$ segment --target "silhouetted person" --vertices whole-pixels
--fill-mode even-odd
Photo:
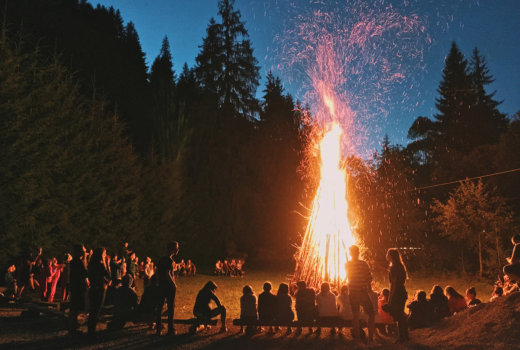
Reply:
[[[476,297],[477,295],[475,287],[470,287],[466,292],[466,296],[468,300],[468,307],[473,307],[479,304],[481,304],[481,300],[480,300]]]
[[[69,324],[69,333],[76,333],[79,326],[77,320],[78,314],[85,309],[85,299],[89,284],[86,257],[86,248],[82,245],[74,245],[72,253],[73,257],[70,263],[70,301]]]
[[[364,261],[359,259],[359,250],[358,246],[354,245],[349,248],[349,251],[351,258],[346,264],[346,269],[348,281],[350,299],[353,316],[353,334],[356,339],[361,339],[359,322],[360,312],[360,306],[363,307],[364,312],[368,317],[369,342],[373,342],[373,339],[375,328],[374,320],[375,316],[375,311],[371,300],[369,294],[371,288],[372,276],[368,264]]]
[[[327,321],[334,320],[338,319],[338,310],[336,304],[336,296],[330,291],[330,287],[329,283],[324,282],[326,283],[322,283],[320,292],[316,296],[317,311],[318,319],[321,321]],[[330,333],[335,334],[336,330],[333,326]],[[318,335],[321,331],[321,328],[319,326],[317,331]]]
[[[277,300],[275,295],[271,293],[272,286],[270,282],[265,282],[263,286],[263,291],[258,297],[258,311],[259,319],[260,323],[268,323],[266,324],[273,323],[275,317],[275,311],[277,303]],[[274,328],[270,327],[269,331],[272,332]]]
[[[158,311],[158,304],[162,296],[162,294],[157,281],[157,274],[153,274],[150,280],[149,284],[145,288],[139,304],[138,311],[139,317],[147,322],[152,323],[152,327],[155,324]],[[161,312],[162,308],[163,303],[161,303]]]
[[[495,301],[501,297],[503,296],[503,288],[499,286],[495,286],[491,297],[490,300],[490,302],[494,302]]]
[[[298,281],[297,284],[297,291],[295,295],[295,305],[298,321],[304,323],[312,322],[315,318],[316,314],[315,297],[315,293],[313,289],[307,287],[305,281]],[[301,334],[301,326],[299,326],[297,330],[297,334]],[[309,332],[312,333],[312,327],[309,327]]]
[[[176,291],[176,286],[174,273],[175,271],[175,264],[173,257],[179,253],[179,246],[178,242],[170,242],[167,246],[167,254],[159,259],[156,272],[158,284],[161,294],[158,304],[157,325],[156,334],[160,335],[162,328],[162,310],[165,300],[167,304],[168,324],[168,334],[173,335],[175,331],[173,322],[174,318],[174,311]]]
[[[249,323],[253,323],[258,320],[257,305],[257,300],[255,295],[251,286],[247,285],[243,287],[243,294],[240,299],[240,317],[241,321]],[[253,333],[256,328],[255,326],[246,326],[246,333]],[[241,332],[243,331],[243,327],[241,327]]]
[[[454,315],[453,314],[464,310],[467,309],[467,304],[465,298],[460,294],[453,288],[453,287],[450,286],[446,287],[446,295],[448,298],[448,302],[450,313],[450,315]]]
[[[509,276],[511,280],[513,280],[520,283],[520,235],[516,235],[512,237],[511,241],[513,244],[513,251],[511,257],[507,259],[508,265],[504,266],[503,269],[504,274]]]
[[[133,283],[133,278],[131,274],[128,274],[122,278],[122,285],[114,290],[114,309],[113,320],[108,326],[109,329],[116,330],[124,328],[126,322],[134,319],[137,306],[138,297],[134,289],[131,287]]]
[[[105,248],[96,248],[93,252],[88,267],[88,278],[90,282],[89,301],[88,335],[92,337],[95,336],[96,327],[100,313],[104,303],[107,288],[110,282],[110,272],[107,266],[109,263],[107,260]]]
[[[226,323],[226,308],[221,304],[219,299],[214,293],[218,286],[212,281],[208,281],[204,286],[198,293],[196,299],[194,307],[193,312],[196,318],[200,319],[205,322],[219,315],[221,316],[221,327],[220,332],[227,332]],[[216,308],[211,309],[210,304],[212,300],[216,304]]]
[[[276,297],[276,308],[275,319],[277,323],[286,324],[290,324],[294,319],[294,313],[292,309],[292,299],[289,293],[289,286],[285,283],[280,283]],[[287,328],[287,334],[290,334],[292,331],[290,325]]]
[[[433,314],[433,321],[438,321],[446,317],[450,316],[450,312],[449,308],[448,299],[444,294],[442,287],[436,284],[432,289],[429,302],[432,308]]]
[[[383,310],[389,312],[397,323],[399,335],[398,338],[398,342],[404,342],[409,340],[408,331],[407,318],[404,310],[407,297],[407,292],[405,287],[405,283],[407,278],[407,274],[405,266],[397,249],[388,249],[386,257],[390,264],[389,274],[390,288],[389,303],[383,307]]]
[[[426,292],[422,291],[419,291],[416,296],[416,299],[407,305],[410,312],[408,319],[408,324],[410,329],[414,329],[427,327],[431,324],[433,313],[431,305],[428,301],[427,298]]]

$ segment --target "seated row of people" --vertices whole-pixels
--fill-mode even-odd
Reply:
[[[245,262],[243,259],[232,259],[228,263],[228,259],[222,261],[218,260],[215,265],[214,274],[218,276],[229,276],[234,277],[238,276],[241,277],[244,275],[243,266]]]
[[[331,290],[329,283],[323,283],[318,294],[312,288],[308,288],[304,281],[298,281],[295,296],[295,308],[298,320],[305,324],[317,320],[323,322],[329,321],[333,323],[338,320],[353,320],[352,304],[350,300],[349,289],[347,285],[342,286],[339,295],[334,294]],[[285,283],[281,283],[276,294],[271,293],[272,287],[271,282],[265,282],[263,286],[263,292],[258,295],[258,301],[251,286],[247,285],[243,287],[243,294],[240,299],[240,318],[246,323],[254,323],[258,321],[263,324],[272,324],[287,325],[287,334],[292,332],[290,325],[295,316],[292,307],[293,302],[289,292],[289,286]],[[381,305],[388,302],[388,288],[380,296],[375,292],[371,292],[371,300],[374,310],[378,310],[375,322],[382,323],[393,323],[392,317],[381,309]],[[246,332],[257,332],[257,327],[250,326],[246,328]],[[279,329],[269,326],[269,333]],[[367,320],[369,315],[362,315],[361,319]],[[297,327],[297,334],[301,334],[301,327]],[[332,326],[332,333],[336,333],[336,328]],[[321,329],[317,327],[316,334],[320,333]],[[313,332],[312,326],[308,331]]]
[[[186,263],[184,259],[183,259],[178,263],[176,264],[175,269],[175,275],[180,276],[195,276],[196,274],[196,266],[189,258]]]

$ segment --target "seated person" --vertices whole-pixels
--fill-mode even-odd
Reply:
[[[464,310],[467,309],[467,304],[465,298],[456,291],[453,287],[449,286],[447,287],[446,288],[446,295],[448,298],[448,303],[450,314],[451,315]]]
[[[408,319],[408,325],[410,329],[424,328],[430,325],[433,315],[431,304],[427,300],[427,296],[425,291],[418,291],[415,300],[408,304],[407,307],[410,311]]]
[[[297,316],[299,322],[312,322],[315,318],[316,313],[315,298],[315,293],[313,289],[307,287],[305,281],[298,281],[297,284],[297,291],[295,295],[296,300],[295,305]],[[301,327],[298,327],[296,333],[301,335]],[[312,327],[309,327],[309,332],[312,333]]]
[[[226,308],[221,304],[219,299],[214,293],[218,286],[212,281],[208,281],[204,286],[198,293],[196,299],[194,307],[193,312],[196,318],[200,319],[204,322],[209,320],[219,315],[221,319],[221,327],[220,332],[226,332],[227,330],[225,320],[226,322]],[[211,300],[216,304],[216,308],[210,308]]]
[[[230,269],[229,275],[232,276],[236,276],[236,260],[234,259],[232,259],[229,265],[229,271]]]
[[[470,287],[466,292],[466,296],[468,300],[468,305],[469,307],[473,307],[479,304],[481,304],[481,302],[480,300],[476,298],[476,291],[475,287]]]
[[[255,322],[258,320],[257,305],[257,300],[255,295],[251,286],[247,285],[243,287],[243,294],[240,299],[240,320],[246,322]],[[255,326],[246,326],[246,333],[253,333],[256,328]],[[242,325],[239,332],[243,332],[243,327]]]
[[[289,286],[285,283],[280,283],[276,297],[277,302],[276,305],[275,319],[277,323],[283,324],[287,324],[293,321],[294,317],[294,313],[292,309],[292,299],[289,293]],[[287,334],[290,334],[292,331],[290,325],[287,329]]]
[[[223,264],[219,259],[215,265],[215,275],[220,276],[224,274],[223,269]]]
[[[390,292],[388,288],[384,288],[378,297],[378,314],[379,322],[382,323],[386,323],[390,324],[394,322],[394,321],[391,315],[382,309],[383,305],[388,304]]]
[[[503,288],[500,286],[495,286],[494,290],[493,291],[492,295],[490,299],[490,302],[496,301],[499,298],[503,296]]]
[[[274,322],[275,318],[275,314],[277,302],[276,296],[271,293],[272,286],[270,282],[266,281],[263,286],[263,291],[258,297],[258,311],[259,319],[260,323],[269,324]],[[272,325],[269,329],[269,333],[273,331]]]
[[[158,302],[161,296],[161,291],[158,285],[157,278],[158,278],[155,273],[150,279],[148,286],[145,286],[144,293],[142,294],[140,302],[138,308],[138,316],[146,322],[150,322],[151,329],[154,329],[157,312],[157,308],[159,307]]]
[[[518,235],[513,236],[511,240],[514,247],[513,248],[512,256],[507,259],[508,265],[504,266],[503,269],[504,274],[509,276],[511,280],[516,282],[520,282],[520,235],[516,234]]]
[[[352,310],[350,302],[349,290],[347,285],[343,285],[340,290],[340,294],[338,295],[336,299],[336,303],[338,308],[338,314],[341,319],[346,320],[352,320],[353,318]]]
[[[507,295],[511,293],[516,292],[520,290],[517,281],[511,280],[511,277],[508,275],[504,275],[504,282],[502,283],[503,295]]]
[[[448,299],[444,293],[442,287],[436,284],[432,289],[429,302],[431,306],[433,313],[433,321],[437,321],[443,318],[450,316],[450,311],[449,306]]]
[[[338,316],[338,312],[336,304],[336,297],[330,290],[330,286],[328,282],[322,283],[320,293],[317,294],[316,297],[317,310],[318,320],[322,321],[337,320]],[[335,327],[331,327],[331,334],[337,333]],[[318,327],[316,331],[317,334],[320,334],[322,328]]]
[[[18,288],[17,285],[17,281],[15,277],[15,274],[16,268],[14,264],[11,264],[8,268],[4,278],[4,281],[7,288],[5,292],[5,296],[10,300],[12,300],[16,297]]]
[[[237,276],[238,276],[242,277],[244,274],[243,268],[244,262],[242,259],[238,259],[237,263],[236,264],[236,272]]]
[[[114,313],[112,322],[109,323],[108,328],[111,330],[116,330],[121,329],[125,326],[126,322],[134,319],[135,314],[138,304],[138,298],[135,290],[131,287],[133,283],[133,278],[131,274],[127,274],[122,279],[122,285],[115,290],[114,295]]]
[[[230,266],[227,260],[224,260],[222,269],[223,273],[223,275],[228,276],[232,275],[231,274],[231,271]]]
[[[195,276],[196,274],[196,267],[194,263],[189,259],[188,260],[186,264],[186,271],[188,276]]]

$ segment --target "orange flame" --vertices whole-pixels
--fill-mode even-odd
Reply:
[[[345,264],[347,260],[347,248],[355,242],[348,219],[348,203],[346,199],[346,189],[347,179],[345,171],[340,165],[341,161],[341,138],[343,131],[338,123],[333,122],[320,143],[321,167],[320,175],[321,179],[313,204],[311,213],[302,245],[298,254],[295,278],[306,280],[309,284],[317,286],[323,281],[329,281],[338,285],[346,280]],[[323,100],[330,112],[334,116],[334,100],[328,95],[324,95]]]

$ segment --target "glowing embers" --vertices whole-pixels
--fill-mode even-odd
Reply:
[[[345,265],[347,258],[347,248],[355,242],[347,217],[348,205],[346,198],[346,184],[347,178],[345,172],[340,166],[341,158],[341,140],[342,130],[338,123],[333,123],[325,134],[320,144],[321,165],[320,174],[320,183],[313,204],[303,242],[296,257],[295,280],[305,280],[309,285],[317,286],[323,281],[328,281],[338,285],[346,279]]]

